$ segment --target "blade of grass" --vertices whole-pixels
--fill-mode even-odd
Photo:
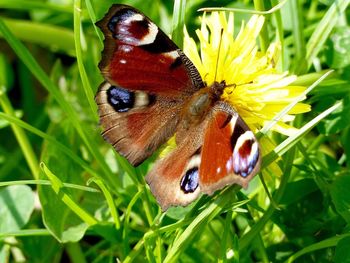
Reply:
[[[241,252],[249,245],[250,245],[266,224],[270,219],[276,209],[275,205],[271,204],[268,209],[264,212],[263,216],[253,225],[249,231],[242,236],[239,240],[239,248]],[[285,159],[284,166],[285,166],[284,171],[284,175],[281,179],[281,183],[280,183],[279,187],[274,196],[274,200],[276,204],[278,204],[283,195],[291,174],[292,165],[295,155],[295,151],[294,149],[288,153]]]
[[[218,259],[218,263],[223,263],[227,262],[227,258],[228,242],[228,236],[232,234],[231,228],[232,220],[232,216],[233,212],[232,211],[228,211],[226,215],[225,223],[222,236],[222,242],[221,247],[220,256]]]
[[[295,58],[294,60],[293,71],[297,73],[298,74],[302,73],[306,71],[305,63],[305,59],[306,49],[304,36],[303,32],[304,26],[303,24],[302,9],[300,1],[296,0],[292,0],[287,3],[288,7],[289,12],[290,10],[292,25],[292,30],[294,41],[294,54]],[[301,65],[303,66],[305,67],[301,67]]]
[[[98,221],[92,216],[83,209],[82,209],[80,205],[75,202],[69,195],[65,193],[63,186],[63,184],[58,177],[51,172],[44,163],[41,163],[40,166],[42,170],[52,183],[52,188],[55,192],[56,194],[60,194],[61,199],[71,210],[74,213],[84,222],[90,226],[98,223]]]
[[[172,24],[172,40],[180,47],[184,46],[183,45],[183,30],[185,23],[185,16],[186,0],[175,0],[174,3],[173,17]]]
[[[157,260],[157,263],[162,263],[163,255],[163,242],[161,237],[159,235],[156,240],[156,249],[155,256]]]
[[[204,12],[223,11],[231,12],[244,13],[255,14],[262,15],[271,14],[282,8],[288,0],[283,0],[270,9],[265,11],[257,10],[253,10],[236,8],[218,7],[211,7],[201,8],[197,10],[200,12]]]
[[[29,236],[27,237],[40,236],[51,236],[51,234],[48,230],[44,229],[24,229],[22,230],[13,232],[1,233],[0,232],[0,237],[1,239],[5,237],[11,236],[18,237],[22,237]]]
[[[292,147],[307,133],[323,119],[334,111],[341,106],[341,101],[323,112],[316,117],[311,121],[302,127],[295,135],[288,138],[276,147],[274,151],[280,156],[284,154],[286,152]]]
[[[112,196],[105,185],[102,180],[96,178],[92,178],[91,182],[92,181],[98,185],[98,186],[102,191],[106,200],[111,214],[113,219],[114,219],[115,227],[118,231],[120,228],[120,222],[119,215],[116,208],[113,197]]]
[[[283,26],[282,17],[281,13],[280,8],[275,9],[284,2],[286,2],[287,1],[283,1],[280,3],[277,1],[279,0],[271,0],[271,5],[274,6],[272,9],[275,8],[274,12],[272,13],[274,18],[275,18],[276,28],[276,36],[277,40],[281,45],[281,57],[280,59],[282,67],[281,70],[282,72],[286,70],[283,68],[285,61],[284,55],[285,57],[284,51],[285,47],[284,42],[284,35]]]
[[[50,142],[51,143],[78,164],[87,172],[92,175],[98,178],[98,174],[92,169],[91,169],[89,164],[88,164],[83,160],[69,148],[59,142],[53,137],[41,131],[27,123],[15,117],[0,112],[0,118],[2,118],[15,125],[27,130],[32,133]]]
[[[93,132],[88,131],[87,127],[83,128],[77,114],[72,107],[67,101],[57,87],[51,80],[37,62],[25,46],[16,38],[14,36],[1,19],[0,20],[0,32],[2,32],[3,36],[13,49],[17,55],[23,62],[44,87],[50,92],[59,104],[61,108],[66,114],[75,128],[90,152],[94,158],[98,161],[102,168],[110,184],[115,186],[117,188],[113,179],[113,175],[110,169],[107,165],[103,157],[99,151],[99,147],[95,144],[93,140],[88,139],[87,133],[88,134]]]
[[[316,28],[308,41],[306,46],[307,50],[306,51],[306,57],[307,69],[311,66],[313,61],[321,50],[324,48],[325,41],[327,40],[332,30],[338,22],[338,18],[342,15],[350,3],[350,0],[336,0],[330,7],[323,17],[321,21],[318,23]]]
[[[54,4],[56,3],[50,2],[35,1],[21,0],[10,0],[12,1],[6,0],[0,0],[0,4],[1,8],[27,10],[45,10],[52,11],[60,13],[60,12],[69,14],[73,12],[72,11],[70,5]]]
[[[50,181],[46,180],[18,180],[14,181],[0,182],[0,187],[8,186],[13,185],[47,185],[51,186],[52,184]],[[94,188],[89,187],[85,186],[68,183],[63,183],[63,187],[68,188],[85,191],[89,192],[100,193],[100,191]]]
[[[86,7],[90,18],[92,22],[93,26],[97,36],[98,36],[100,44],[101,43],[103,43],[103,40],[102,35],[100,31],[95,24],[97,20],[94,9],[90,0],[85,0]]]
[[[269,37],[268,33],[266,19],[265,22],[261,29],[259,36],[260,47],[262,52],[266,52],[267,49],[269,45]],[[254,6],[256,10],[261,11],[265,11],[265,5],[263,0],[254,0]]]
[[[312,128],[317,125],[320,121],[326,117],[334,111],[341,106],[342,102],[338,102],[338,103],[329,108],[317,116],[312,120],[306,124],[301,128],[292,136],[289,137],[281,143],[271,152],[263,157],[263,167],[265,167],[275,160],[276,159],[284,154],[290,149],[297,143],[301,140],[301,138],[311,131]]]
[[[303,92],[300,96],[296,97],[294,101],[293,101],[288,105],[281,111],[269,122],[261,129],[259,133],[264,134],[266,134],[280,119],[284,116],[299,102],[304,99],[307,94],[311,91],[321,82],[334,71],[332,70],[330,70],[323,75],[316,81]]]
[[[343,234],[330,238],[324,240],[306,247],[289,257],[285,262],[288,263],[290,263],[294,261],[301,256],[308,253],[318,250],[331,247],[336,246],[339,241],[344,238],[350,236],[350,233],[345,233],[347,234]]]
[[[306,74],[297,76],[297,78],[292,84],[292,85],[299,86],[309,86],[313,84],[317,81],[323,76],[329,72],[329,71],[334,72],[334,70],[322,70],[324,71],[308,73]]]
[[[85,263],[87,262],[85,258],[85,256],[82,250],[80,243],[76,242],[67,242],[69,243],[65,243],[65,250],[69,258],[71,263]]]
[[[75,0],[74,3],[74,33],[75,47],[77,59],[77,62],[81,80],[82,82],[84,91],[87,99],[90,106],[91,114],[93,116],[96,123],[98,122],[98,118],[96,114],[97,110],[97,108],[96,104],[94,100],[94,94],[91,87],[85,68],[83,61],[82,45],[86,47],[86,41],[82,42],[81,37],[83,36],[83,32],[81,30],[81,1],[79,0]]]
[[[37,157],[34,152],[33,148],[26,134],[22,128],[18,126],[11,123],[11,127],[18,143],[22,151],[26,161],[29,167],[34,179],[39,179],[39,165]],[[0,82],[0,105],[4,112],[11,116],[15,116],[15,113],[10,101],[7,96],[5,92],[5,88]],[[0,70],[1,73],[5,71],[1,70]],[[2,68],[3,65],[0,66]]]
[[[125,216],[123,227],[122,237],[123,239],[123,247],[124,255],[126,255],[129,253],[130,249],[128,240],[129,226],[129,220],[132,212],[132,208],[136,202],[141,196],[143,192],[139,190],[134,196],[129,203],[126,210],[124,214]]]
[[[176,262],[181,253],[188,245],[191,242],[198,232],[206,223],[210,221],[221,212],[225,205],[228,201],[232,200],[232,193],[233,189],[239,190],[239,187],[232,187],[224,190],[221,195],[216,196],[215,202],[213,202],[198,215],[193,220],[189,226],[184,230],[174,242],[172,246],[169,250],[164,260],[164,263],[169,262]]]
[[[34,22],[26,20],[3,18],[3,20],[7,27],[11,29],[15,37],[19,38],[21,40],[49,47],[58,50],[62,51],[71,56],[75,56],[74,35],[72,31],[66,28],[61,27],[49,24],[39,23]]]
[[[137,243],[133,248],[133,249],[129,255],[128,254],[126,258],[125,258],[123,262],[125,263],[134,262],[134,259],[140,254],[144,244],[144,240],[142,239],[140,239]]]

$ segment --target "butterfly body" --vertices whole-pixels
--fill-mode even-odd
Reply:
[[[193,125],[197,125],[202,122],[205,117],[213,106],[219,101],[225,87],[225,83],[223,81],[222,83],[214,82],[214,85],[204,87],[192,95],[185,104],[182,110],[182,123],[185,128],[189,128]]]
[[[196,199],[201,192],[209,194],[229,184],[239,184],[246,187],[249,181],[259,170],[261,157],[258,143],[254,135],[230,104],[220,99],[227,84],[223,81],[206,86],[194,65],[180,49],[147,17],[134,8],[123,5],[113,5],[103,19],[97,23],[105,35],[104,48],[99,67],[105,79],[98,91],[95,99],[99,109],[100,121],[105,139],[112,144],[115,149],[135,166],[140,164],[173,136],[175,136],[176,148],[156,162],[146,178],[151,190],[164,211],[172,205],[186,205]]]

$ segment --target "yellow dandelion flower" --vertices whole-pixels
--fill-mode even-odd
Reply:
[[[290,85],[295,81],[296,76],[287,74],[289,72],[279,73],[276,68],[280,48],[279,44],[272,44],[265,54],[258,51],[257,38],[264,22],[264,16],[253,15],[246,25],[243,24],[235,39],[234,32],[233,13],[230,13],[227,20],[224,12],[213,12],[210,17],[203,16],[202,20],[201,29],[196,31],[198,37],[200,41],[200,54],[198,53],[195,41],[190,38],[185,28],[184,51],[197,68],[205,82],[210,85],[215,81],[220,82],[224,80],[229,87],[225,88],[222,98],[233,106],[251,129],[256,130],[260,128],[291,102],[301,95],[306,87]],[[295,128],[285,123],[293,120],[295,114],[310,111],[310,106],[303,103],[298,103],[279,121],[271,129],[289,136],[295,132]]]

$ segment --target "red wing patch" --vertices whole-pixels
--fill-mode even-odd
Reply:
[[[200,184],[201,190],[205,193],[210,194],[226,185],[233,184],[238,184],[246,188],[251,178],[256,174],[260,166],[260,153],[258,143],[252,132],[248,128],[241,118],[234,111],[228,112],[214,109],[213,117],[209,122],[205,132],[201,155],[201,163],[199,172]]]
[[[138,90],[156,93],[161,95],[170,97],[175,96],[181,96],[181,94],[191,95],[204,85],[197,70],[192,63],[174,43],[149,19],[134,8],[122,5],[113,5],[106,16],[100,21],[97,24],[104,33],[105,37],[104,46],[105,46],[99,66],[103,75],[110,84],[122,87],[129,90]]]

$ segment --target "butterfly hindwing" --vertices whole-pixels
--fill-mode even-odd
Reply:
[[[100,86],[95,99],[98,105],[101,124],[104,138],[112,144],[116,150],[129,160],[133,165],[137,165],[149,156],[174,133],[179,119],[179,112],[186,99],[204,85],[197,70],[192,63],[174,43],[151,21],[143,14],[131,7],[123,5],[113,5],[103,19],[97,23],[103,32],[105,37],[102,58],[99,67],[106,81]]]
[[[243,187],[247,187],[248,183],[260,168],[261,156],[258,142],[253,133],[237,113],[227,103],[221,102],[213,109],[212,117],[205,131],[201,156],[201,165],[199,170],[200,178],[199,182],[202,192],[210,195],[217,190],[222,188],[227,185],[238,184]]]
[[[146,179],[154,196],[155,196],[163,211],[167,210],[171,206],[186,206],[197,198],[200,193],[199,180],[200,150],[203,135],[202,131],[205,126],[205,122],[197,126],[193,126],[192,129],[179,131],[176,136],[177,146],[163,158],[159,159],[154,165],[151,171],[147,174]]]
[[[163,210],[165,210],[170,206],[175,206],[179,205],[184,206],[196,199],[201,192],[211,195],[217,190],[222,188],[227,185],[236,184],[246,187],[251,179],[259,170],[261,158],[258,143],[255,137],[248,127],[233,109],[227,104],[223,102],[218,102],[211,110],[201,124],[193,127],[186,131],[178,131],[176,140],[180,142],[175,149],[164,158],[156,162],[155,166],[147,176],[146,179],[150,186],[152,192],[156,197]]]

